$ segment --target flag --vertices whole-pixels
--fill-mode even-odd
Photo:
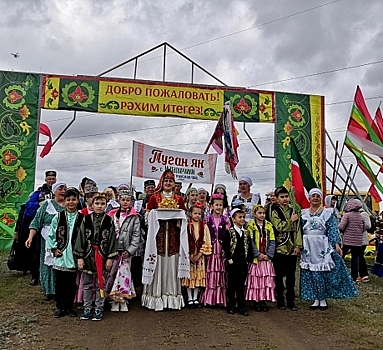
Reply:
[[[51,132],[48,126],[42,123],[40,123],[39,129],[39,133],[44,134],[42,135],[48,136],[48,140],[44,147],[43,148],[40,154],[40,157],[43,158],[51,151],[52,145],[52,139]]]
[[[228,174],[231,174],[234,179],[237,179],[235,168],[239,161],[237,150],[239,146],[237,135],[238,134],[235,128],[234,123],[234,119],[230,107],[230,102],[226,102],[222,114],[223,137],[224,141],[225,161],[225,169]]]
[[[219,120],[218,121],[216,127],[212,136],[210,140],[210,145],[214,148],[216,152],[220,155],[223,153],[223,146],[222,137],[224,133],[223,128],[223,121],[222,123],[223,115],[223,111],[222,113]]]
[[[291,148],[291,167],[292,185],[295,190],[295,195],[296,203],[302,208],[309,208],[308,193],[312,188],[318,187],[317,185],[304,161],[297,148],[293,139],[292,138],[290,142]]]
[[[368,192],[374,199],[377,203],[379,203],[383,200],[382,199],[379,194],[377,190],[373,184],[371,184],[371,185]]]
[[[220,155],[225,151],[225,169],[227,173],[232,175],[233,178],[237,179],[235,168],[239,161],[237,150],[239,146],[237,135],[239,134],[235,127],[234,123],[234,119],[230,107],[230,102],[226,102],[223,111],[217,124],[214,132],[210,140],[210,144],[216,151]]]

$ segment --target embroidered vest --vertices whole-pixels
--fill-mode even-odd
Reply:
[[[105,214],[102,219],[100,228],[99,232],[95,233],[93,221],[93,214],[85,216],[84,221],[85,234],[87,243],[87,249],[86,247],[85,257],[89,256],[92,250],[92,245],[99,245],[99,251],[102,257],[106,260],[108,257],[108,247],[110,240],[110,234],[111,236],[110,228],[113,223],[112,218]]]
[[[198,227],[198,238],[195,237],[194,226],[192,222],[190,222],[188,226],[188,232],[189,252],[190,254],[194,254],[196,253],[198,254],[204,242],[204,224],[203,222],[199,222]]]
[[[290,240],[294,245],[294,236],[293,231],[283,232],[279,232],[273,225],[274,233],[275,237],[276,247],[277,248],[284,245],[285,244]],[[288,221],[283,210],[279,205],[274,205],[273,210],[277,212],[279,218],[283,221]],[[292,208],[289,208],[289,214],[291,217],[292,213]]]
[[[67,247],[69,243],[69,239],[68,224],[65,210],[58,214],[58,226],[56,231],[56,235],[57,249],[63,252]],[[78,234],[84,215],[78,212],[76,217],[74,226],[71,239],[72,248],[76,241]]]
[[[207,218],[207,225],[209,229],[211,237],[211,241],[213,245],[217,239],[221,242],[223,241],[225,235],[226,229],[226,217],[223,215],[221,215],[218,230],[216,227],[214,217],[213,215],[209,215]]]
[[[232,227],[229,229],[230,237],[230,250],[232,256],[234,254],[237,243],[237,234],[236,230]],[[243,231],[244,248],[245,252],[245,257],[247,258],[249,246],[249,233],[246,229],[242,229]]]

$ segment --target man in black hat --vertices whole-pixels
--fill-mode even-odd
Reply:
[[[185,194],[181,192],[182,186],[182,182],[178,181],[176,181],[175,184],[174,190],[175,194],[179,195],[184,198]]]
[[[45,172],[45,183],[36,190],[40,192],[39,199],[39,201],[42,201],[46,199],[51,199],[53,198],[52,185],[56,183],[57,179],[57,172],[52,170],[50,170]]]
[[[155,189],[155,181],[153,180],[147,180],[145,181],[144,182],[144,191],[145,197],[143,200],[143,208],[145,209],[148,202],[150,198],[154,193]]]

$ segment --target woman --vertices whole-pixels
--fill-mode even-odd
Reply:
[[[233,207],[233,203],[240,201],[245,205],[246,209],[246,222],[249,222],[252,218],[252,210],[253,206],[257,204],[261,204],[261,199],[259,193],[251,193],[250,189],[253,184],[252,180],[246,176],[242,176],[239,181],[238,194],[233,197],[231,206]]]
[[[185,205],[187,210],[189,210],[191,206],[195,204],[197,202],[197,198],[198,192],[196,188],[192,187],[190,187],[186,192],[185,197],[186,195],[186,205]]]
[[[197,201],[201,203],[203,205],[202,216],[202,221],[209,213],[209,196],[207,191],[203,188],[199,188],[198,190],[197,197]]]
[[[322,192],[316,188],[312,188],[309,193],[310,208],[302,210],[301,214],[303,233],[303,249],[300,262],[301,272],[301,300],[312,300],[315,302],[310,306],[310,310],[314,310],[319,309],[323,311],[328,309],[326,298],[350,298],[358,295],[353,282],[342,258],[342,251],[339,244],[340,240],[336,219],[331,208],[322,208]]]
[[[145,253],[142,282],[144,283],[142,298],[142,306],[152,309],[156,311],[161,311],[165,308],[180,310],[185,305],[181,290],[181,277],[189,278],[190,274],[190,264],[188,256],[188,238],[186,228],[185,206],[182,197],[174,193],[175,179],[173,172],[167,169],[162,175],[155,192],[151,197],[147,205],[148,231]],[[182,210],[170,210],[178,208]],[[159,208],[163,210],[156,210]]]
[[[46,242],[49,234],[51,222],[54,216],[65,209],[65,202],[64,195],[67,187],[65,183],[59,182],[52,185],[52,191],[54,195],[54,199],[49,199],[43,202],[36,214],[29,227],[30,231],[28,239],[25,244],[27,248],[30,248],[32,243],[33,238],[41,228],[41,233],[42,239],[41,239],[40,262],[40,283],[45,294],[44,299],[46,301],[54,300],[55,290],[55,275],[52,268],[53,262],[53,256],[50,250],[46,245]]]
[[[358,277],[359,271],[359,258],[363,252],[363,233],[365,229],[364,219],[362,215],[359,211],[362,207],[362,202],[357,199],[350,199],[347,203],[344,209],[345,213],[342,218],[338,226],[339,229],[342,234],[342,239],[343,247],[342,245],[343,256],[345,256],[351,251],[351,276],[354,281],[356,281]]]

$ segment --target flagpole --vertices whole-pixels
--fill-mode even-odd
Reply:
[[[346,180],[343,191],[342,192],[340,203],[341,207],[343,203],[343,202],[347,189],[348,185],[348,181],[350,180],[352,181],[352,180],[350,175],[353,167],[353,164],[350,164],[349,171],[348,171]],[[340,207],[339,209],[341,209]],[[362,201],[363,203],[363,200]]]
[[[349,179],[351,180],[350,182],[352,185],[354,189],[354,192],[358,199],[362,201],[363,203],[363,200],[357,188],[353,179]],[[343,160],[339,155],[338,151],[335,152],[338,153],[339,163],[338,169],[341,164],[347,174],[347,168]],[[325,128],[325,133],[331,144],[334,150],[335,150],[335,146],[333,141],[330,136],[327,130]],[[369,211],[368,207],[364,204],[364,209],[368,208],[367,209],[367,211]],[[339,171],[337,171],[337,176],[340,176]],[[330,162],[327,160],[326,158],[326,162]],[[331,162],[330,165],[332,165]]]
[[[334,188],[336,180],[335,171],[337,160],[337,151],[339,146],[339,142],[337,139],[335,149],[336,151],[334,156],[334,160],[333,175],[331,185],[331,194],[333,194],[334,190]]]

